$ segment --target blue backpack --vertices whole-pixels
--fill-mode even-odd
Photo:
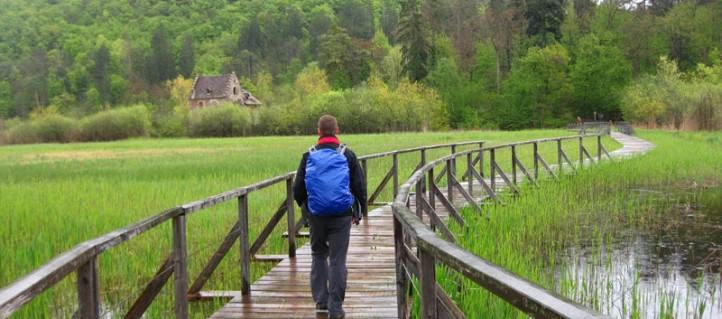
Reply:
[[[306,164],[306,169],[305,182],[308,195],[308,209],[311,214],[317,216],[336,216],[344,214],[351,207],[354,202],[354,198],[350,191],[350,176],[348,163],[344,153],[346,146],[343,144],[336,150],[326,148],[322,149],[316,149],[315,146],[309,149],[309,155]]]

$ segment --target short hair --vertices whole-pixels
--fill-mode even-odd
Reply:
[[[325,115],[321,116],[318,122],[318,128],[323,135],[335,135],[338,130],[338,126],[336,118],[330,115]]]

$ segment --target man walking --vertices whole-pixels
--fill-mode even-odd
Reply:
[[[367,213],[367,192],[364,175],[355,153],[341,143],[336,136],[339,132],[337,121],[333,116],[325,115],[318,120],[318,133],[320,137],[318,143],[302,156],[293,188],[295,201],[306,211],[310,226],[312,256],[311,277],[311,291],[318,310],[328,309],[329,318],[345,318],[343,303],[345,296],[347,274],[346,259],[348,251],[351,225],[355,221],[357,213]]]

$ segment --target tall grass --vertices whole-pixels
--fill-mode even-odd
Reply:
[[[296,170],[301,154],[317,141],[314,136],[212,139],[140,139],[101,143],[0,146],[0,221],[0,260],[4,261],[0,274],[0,286],[4,286],[79,243],[173,207]],[[102,254],[99,260],[99,270],[104,308],[111,316],[121,315],[171,252],[171,233],[169,225],[164,225]],[[546,130],[503,133],[476,131],[463,132],[356,135],[339,135],[359,156],[411,147],[484,139],[492,144],[571,134],[565,131]],[[195,278],[237,219],[237,210],[234,200],[188,216],[189,277]],[[74,275],[24,308],[16,317],[66,317],[74,311]],[[255,239],[285,196],[285,186],[279,185],[251,194],[249,200],[251,240]],[[235,246],[203,290],[238,290],[240,285],[239,252]],[[369,193],[375,188],[391,166],[391,157],[369,161]],[[172,316],[172,284],[169,284],[149,312],[152,318]],[[287,245],[280,237],[284,227],[279,226],[260,253],[283,254]],[[401,178],[408,176],[419,160],[417,154],[400,156]],[[269,265],[253,264],[252,277],[257,278],[267,270]],[[447,148],[428,153],[429,160],[450,153]],[[380,198],[380,202],[391,201],[390,185]],[[195,315],[201,317],[208,309],[199,309]],[[207,308],[213,309],[218,304],[205,304]]]
[[[722,184],[722,133],[675,133],[656,131],[641,131],[639,136],[658,145],[645,156],[610,162],[578,171],[575,175],[565,175],[559,182],[542,181],[539,188],[524,185],[520,197],[507,205],[485,206],[482,216],[468,209],[462,210],[468,226],[462,229],[451,222],[461,246],[484,258],[542,286],[561,293],[576,301],[614,317],[623,318],[711,318],[711,313],[703,311],[719,297],[719,272],[685,279],[692,282],[700,282],[698,292],[679,287],[679,281],[649,283],[649,267],[643,268],[638,259],[646,253],[631,251],[624,257],[613,252],[621,240],[633,240],[644,233],[656,234],[659,229],[671,227],[679,217],[670,209],[660,209],[659,196],[644,196],[639,193],[653,192],[670,193],[684,189],[692,192]],[[473,283],[467,281],[456,299],[469,318],[525,318],[525,315]],[[454,287],[442,267],[438,277],[444,287]],[[658,272],[669,271],[669,265],[659,265]]]

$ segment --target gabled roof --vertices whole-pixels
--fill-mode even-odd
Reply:
[[[191,100],[202,99],[215,99],[228,97],[226,91],[230,83],[232,74],[225,74],[227,75],[211,76],[198,76],[194,87],[195,95],[191,96]]]
[[[246,105],[261,105],[261,102],[258,100],[251,94],[247,90],[243,89],[242,88],[243,100],[243,104]]]

